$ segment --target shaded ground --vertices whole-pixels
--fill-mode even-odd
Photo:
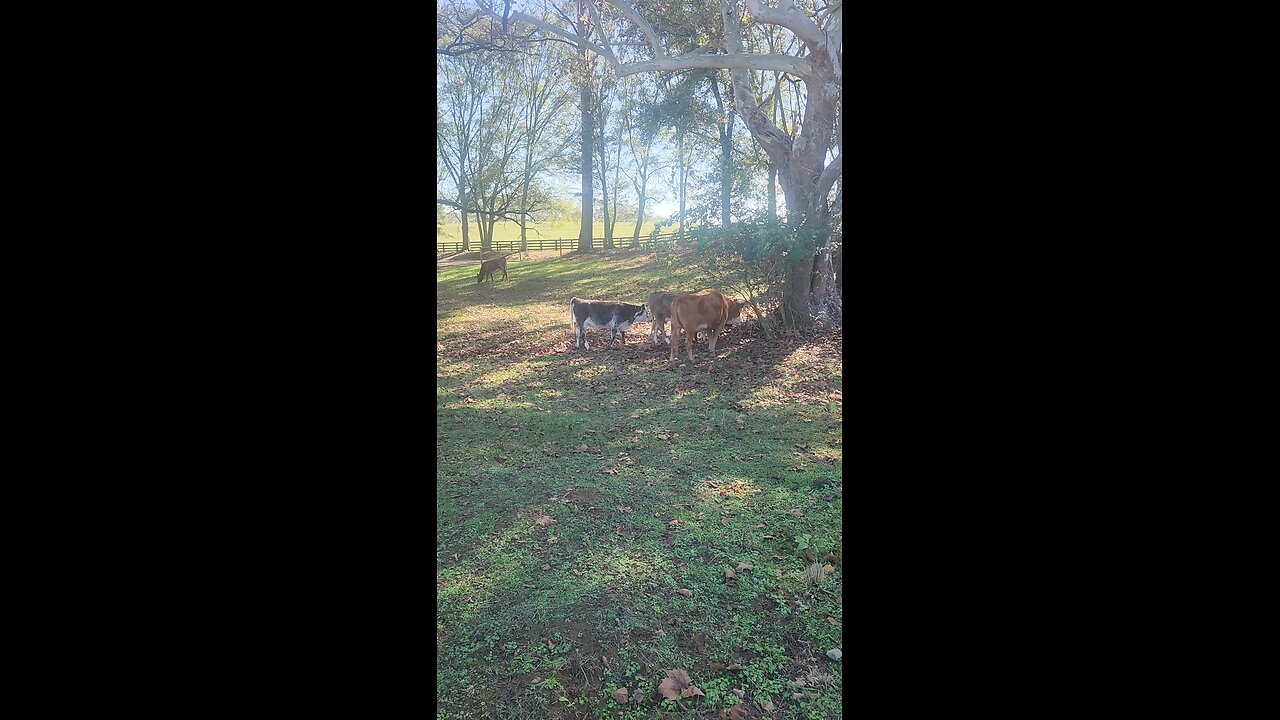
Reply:
[[[840,718],[842,669],[823,655],[842,646],[841,423],[842,387],[838,332],[818,338],[772,342],[741,326],[720,339],[715,372],[707,372],[706,342],[695,344],[696,364],[668,365],[666,347],[650,349],[647,325],[640,325],[625,348],[609,350],[596,330],[591,352],[573,349],[567,302],[572,295],[642,302],[653,289],[701,288],[687,263],[668,264],[651,253],[612,251],[509,264],[510,281],[476,285],[473,266],[444,267],[438,274],[437,460],[437,718],[593,718],[716,717],[737,707],[753,718]],[[656,692],[669,670],[684,669],[702,693],[674,703]],[[611,695],[625,686],[630,700],[622,706]]]

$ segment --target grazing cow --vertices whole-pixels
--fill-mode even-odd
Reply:
[[[508,279],[506,260],[510,255],[483,261],[477,277],[477,284],[480,284],[487,276],[492,283],[492,277],[495,272],[501,271],[503,281]]]
[[[670,336],[676,340],[671,343],[671,352],[669,360],[675,361],[678,355],[679,341],[679,330],[684,329],[686,348],[691,363],[694,362],[692,348],[696,331],[705,329],[708,334],[709,352],[713,363],[717,338],[721,330],[727,325],[734,325],[742,322],[741,313],[744,303],[730,298],[715,290],[705,290],[698,293],[679,295],[672,301],[670,314],[671,326]]]
[[[615,338],[620,335],[625,346],[625,330],[630,328],[634,322],[649,321],[644,305],[598,300],[585,300],[574,297],[569,302],[571,317],[571,330],[575,336],[575,346],[581,348],[585,343],[586,349],[590,349],[586,332],[589,327],[597,327],[608,328],[610,332],[609,347],[613,346]]]

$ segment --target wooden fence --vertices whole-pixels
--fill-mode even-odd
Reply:
[[[555,250],[562,253],[578,250],[579,238],[538,238],[530,237],[527,241],[527,250]],[[669,246],[677,239],[678,233],[659,234],[657,237],[640,236],[640,248],[656,249]],[[514,251],[520,248],[520,239],[511,240],[494,240],[491,248],[493,252],[503,251]],[[437,240],[437,253],[462,253],[462,241],[441,241]],[[624,249],[632,246],[632,236],[614,237],[614,248]],[[592,249],[604,249],[604,237],[592,238]],[[480,251],[479,239],[470,241],[470,251]]]

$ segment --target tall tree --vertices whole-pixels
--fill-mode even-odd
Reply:
[[[651,49],[652,59],[620,63],[612,49],[610,39],[601,31],[596,45],[587,36],[587,14],[600,30],[599,16],[592,2],[583,2],[587,13],[579,15],[578,33],[545,22],[538,28],[577,44],[585,60],[588,50],[606,59],[618,77],[647,72],[671,72],[694,68],[720,68],[730,70],[736,109],[753,137],[776,164],[787,210],[787,222],[798,242],[788,257],[791,267],[782,305],[782,320],[787,326],[808,325],[814,276],[813,258],[819,246],[829,240],[834,209],[829,194],[841,173],[842,153],[839,136],[842,77],[842,0],[814,9],[804,9],[792,3],[784,7],[768,7],[760,0],[745,0],[745,14],[736,0],[685,0],[677,6],[685,13],[705,19],[712,12],[719,12],[719,37],[707,39],[711,52],[668,53],[665,36],[673,36],[669,25],[675,2],[602,0],[610,12],[630,23]],[[803,113],[800,128],[794,139],[780,129],[762,109],[767,101],[753,82],[747,70],[773,70],[796,78],[803,87]],[[795,52],[746,52],[743,39],[751,29],[743,19],[788,30],[798,41]],[[526,19],[522,12],[508,12],[512,18]]]

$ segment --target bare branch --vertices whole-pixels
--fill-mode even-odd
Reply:
[[[585,3],[588,8],[593,20],[598,33],[598,37],[606,54],[607,59],[616,72],[619,70],[620,64],[613,52],[596,9],[593,1],[589,1]]]
[[[609,53],[599,46],[586,40],[575,34],[534,17],[518,11],[511,13],[510,19],[524,22],[564,38],[570,43],[579,48],[585,47],[601,57],[608,57]],[[489,8],[483,8],[487,14],[496,19],[501,20],[502,18]]]
[[[826,38],[820,28],[805,14],[799,11],[793,6],[786,9],[765,7],[760,0],[746,0],[747,8],[752,16],[764,22],[785,27],[811,46],[816,50],[826,44]]]
[[[605,0],[611,5],[623,13],[626,17],[639,26],[647,38],[655,54],[660,57],[667,56],[660,38],[654,30],[631,6],[628,2],[615,0]]]
[[[644,72],[695,69],[773,70],[803,77],[809,77],[813,75],[812,67],[806,60],[792,56],[780,55],[768,55],[738,52],[727,54],[705,54],[687,55],[621,64],[617,68],[618,77],[623,77]]]
[[[832,163],[825,168],[817,183],[815,198],[824,198],[834,183],[840,176],[842,169],[842,153],[834,159]]]

